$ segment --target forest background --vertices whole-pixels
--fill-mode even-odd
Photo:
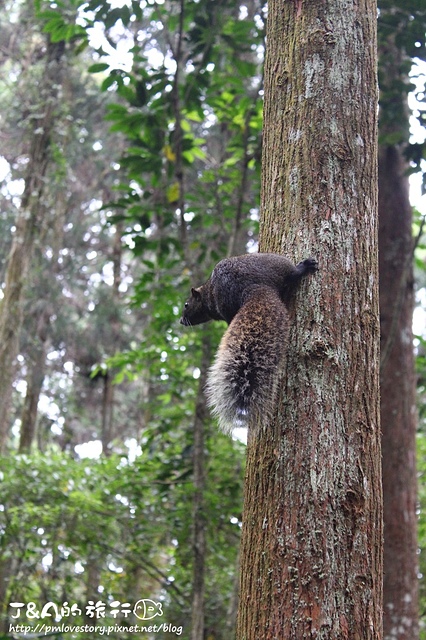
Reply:
[[[203,600],[205,637],[219,639],[232,637],[235,622],[245,445],[220,434],[205,408],[202,391],[206,371],[224,327],[211,325],[191,331],[179,325],[180,310],[191,285],[203,282],[219,258],[257,249],[262,107],[262,77],[266,3],[217,0],[111,3],[99,0],[27,1],[1,3],[0,14],[1,175],[0,264],[2,283],[15,282],[12,298],[3,295],[0,322],[4,339],[0,349],[0,445],[1,449],[0,574],[1,630],[6,638],[13,614],[9,603],[80,603],[81,614],[72,615],[72,623],[94,622],[83,604],[104,602],[107,622],[129,624],[122,605],[142,599],[161,601],[168,621],[184,629],[182,637],[190,638],[190,622],[197,596]],[[379,2],[379,78],[381,89],[380,144],[402,151],[407,173],[423,173],[424,81],[426,10],[423,2]],[[419,334],[416,339],[418,405],[419,549],[426,548],[425,339]],[[415,271],[419,303],[425,299],[426,255],[421,215],[414,211]],[[409,92],[417,99],[412,116],[407,106]],[[420,554],[420,575],[426,572],[425,552]],[[422,588],[420,612],[426,612],[426,592]],[[420,137],[409,137],[414,117]],[[386,74],[391,61],[398,74]]]

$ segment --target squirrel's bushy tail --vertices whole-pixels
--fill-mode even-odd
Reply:
[[[280,370],[286,352],[288,331],[288,316],[286,308],[276,292],[263,286],[259,289],[255,287],[247,300],[233,319],[222,339],[213,365],[209,372],[206,388],[208,403],[219,420],[219,427],[228,434],[237,426],[247,426],[250,417],[267,417],[273,410],[276,400],[276,394]]]

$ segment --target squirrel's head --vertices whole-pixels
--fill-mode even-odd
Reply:
[[[203,302],[202,295],[202,287],[191,289],[191,295],[185,303],[180,323],[186,326],[196,325],[211,320],[211,317],[208,313]]]

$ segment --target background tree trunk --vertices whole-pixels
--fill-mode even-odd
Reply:
[[[55,113],[63,70],[62,59],[65,49],[65,42],[49,43],[46,50],[46,66],[43,84],[40,88],[40,114],[35,118],[29,153],[28,167],[23,196],[9,257],[5,279],[4,295],[0,308],[0,452],[4,447],[9,427],[8,413],[11,395],[15,360],[19,350],[19,340],[22,321],[24,288],[30,264],[33,246],[39,230],[41,213],[43,209],[42,198],[45,186],[46,174],[50,156],[50,144],[55,121]]]
[[[204,391],[206,383],[208,370],[211,360],[211,340],[207,329],[203,328],[202,358],[194,425],[194,448],[193,452],[194,482],[193,513],[193,561],[192,608],[191,640],[201,640],[204,636],[205,602],[204,604],[205,590],[206,539],[206,519],[204,494],[205,490],[205,475],[204,471],[205,461],[205,426],[208,413],[205,400]]]
[[[386,36],[380,44],[379,51],[381,64],[380,95],[381,108],[379,162],[379,252],[381,343],[381,412],[383,467],[384,523],[384,639],[415,640],[418,636],[418,573],[416,501],[417,497],[416,453],[416,428],[417,424],[412,323],[414,301],[412,264],[413,260],[412,219],[407,171],[410,166],[403,153],[409,140],[409,113],[407,97],[410,84],[408,73],[411,63],[401,47],[395,45],[395,33],[384,29]],[[381,12],[381,19],[386,25],[387,9]],[[391,18],[395,18],[394,12],[390,10]]]
[[[34,346],[32,350],[32,360],[29,364],[29,373],[27,377],[27,387],[22,414],[20,435],[19,450],[20,453],[29,452],[35,438],[37,421],[37,410],[44,379],[47,349],[47,338],[48,328],[50,321],[51,310],[49,305],[44,305],[38,318],[37,333]]]
[[[393,147],[382,147],[379,154],[380,290],[381,341],[382,349],[381,386],[381,409],[383,468],[384,524],[384,639],[415,640],[418,636],[417,518],[416,511],[417,486],[415,444],[416,422],[415,385],[412,322],[414,297],[413,293],[411,211],[408,195],[408,181],[405,174],[406,163],[397,149]]]
[[[122,280],[122,263],[123,253],[122,240],[123,226],[122,222],[118,222],[115,226],[114,238],[112,249],[113,279],[113,283],[112,306],[113,312],[110,317],[110,326],[112,337],[111,343],[115,348],[119,345],[122,331],[122,319],[120,315],[120,287]],[[103,454],[109,456],[111,453],[112,441],[115,437],[114,422],[114,416],[115,392],[114,379],[115,373],[114,369],[107,368],[105,371],[103,379],[103,393],[101,423],[101,436],[102,450]],[[108,198],[111,198],[111,194],[107,191]]]
[[[292,324],[283,395],[275,425],[251,425],[249,434],[241,558],[241,590],[237,637],[241,640],[344,638],[373,639],[381,638],[382,578],[382,517],[379,406],[379,352],[377,218],[377,154],[376,7],[375,2],[319,4],[273,0],[269,3],[265,84],[262,211],[260,249],[285,253],[297,261],[310,255],[319,259],[320,273],[304,281],[291,311]]]

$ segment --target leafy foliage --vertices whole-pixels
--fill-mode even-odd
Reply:
[[[379,136],[382,143],[393,145],[403,144],[405,152],[415,171],[422,171],[421,161],[425,159],[425,141],[411,143],[409,133],[409,122],[406,105],[409,91],[414,94],[418,105],[417,117],[421,126],[424,127],[424,112],[425,96],[421,70],[417,69],[420,82],[416,82],[416,68],[413,62],[426,60],[425,28],[426,10],[421,2],[414,1],[406,2],[385,0],[379,3],[378,38],[379,56],[380,124]],[[395,81],[395,73],[389,73],[389,69],[399,69],[402,80]]]
[[[101,600],[107,605],[116,600],[134,602],[147,597],[163,601],[167,618],[187,628],[187,613],[189,609],[191,586],[186,566],[191,563],[187,543],[191,513],[190,454],[176,438],[169,437],[167,441],[150,439],[146,445],[147,452],[132,462],[121,456],[82,461],[52,450],[46,455],[37,454],[3,458],[1,483],[2,493],[1,523],[2,537],[0,565],[12,568],[6,602],[37,602],[40,608],[48,602],[76,604],[83,614],[72,619],[72,624],[85,624],[84,609],[90,599]],[[235,477],[229,443],[224,438],[220,444],[216,442],[209,475],[209,561],[215,569],[215,579],[209,587],[213,598],[226,606],[235,558],[239,524],[238,505],[241,499],[241,480]],[[117,621],[110,616],[98,623],[113,624]],[[90,574],[96,575],[96,583],[90,584]],[[236,455],[238,446],[234,443],[232,453]]]

